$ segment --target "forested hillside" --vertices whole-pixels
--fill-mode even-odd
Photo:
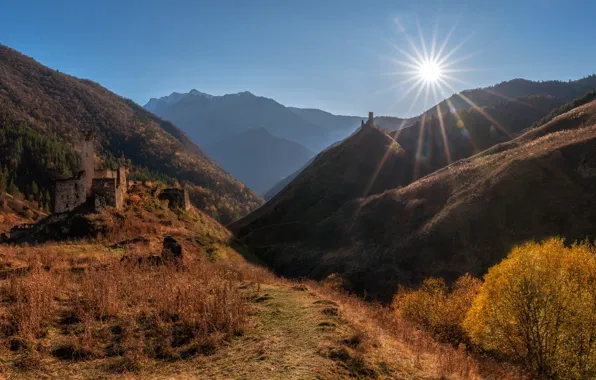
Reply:
[[[191,198],[197,206],[223,221],[231,221],[257,207],[262,201],[259,197],[222,170],[195,144],[180,130],[170,122],[163,121],[130,100],[121,97],[93,82],[73,77],[48,68],[6,46],[0,45],[0,125],[3,132],[0,149],[1,164],[7,187],[13,184],[21,192],[38,197],[44,203],[48,182],[45,169],[54,169],[63,174],[69,174],[76,166],[76,155],[73,150],[81,140],[85,131],[92,131],[96,137],[96,149],[106,162],[124,157],[140,175],[167,178],[188,184],[191,189]],[[38,190],[43,195],[36,195],[33,186],[34,180]]]

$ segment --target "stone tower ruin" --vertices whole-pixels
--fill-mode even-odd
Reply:
[[[96,170],[96,160],[94,146],[94,137],[91,133],[87,133],[80,147],[81,169],[76,176],[69,178],[59,178],[55,180],[52,207],[52,213],[62,213],[72,211],[85,204],[95,211],[99,211],[107,206],[114,207],[120,209],[124,204],[124,199],[128,189],[126,175],[126,168],[121,166],[115,171],[108,169]]]
[[[93,207],[95,211],[99,211],[107,206],[114,207],[118,209],[122,208],[124,204],[124,199],[128,189],[127,187],[126,168],[121,166],[115,171],[108,170],[104,178],[92,178],[91,197],[93,200]]]
[[[373,112],[369,112],[368,119],[366,123],[365,123],[363,119],[361,122],[361,127],[374,127],[374,116]]]

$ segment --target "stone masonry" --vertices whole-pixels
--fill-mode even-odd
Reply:
[[[127,192],[126,172],[124,167],[119,167],[115,173],[115,177],[111,176],[106,178],[94,178],[92,181],[92,186],[91,193],[93,200],[94,210],[99,211],[107,206],[114,207],[118,209],[122,208],[124,204],[124,198]]]
[[[87,192],[85,184],[84,172],[80,172],[76,177],[65,179],[60,179],[56,180],[54,188],[54,200],[52,210],[53,213],[61,213],[70,211],[84,203],[87,198]]]
[[[190,209],[191,204],[190,203],[189,196],[188,192],[186,188],[181,189],[177,188],[167,188],[162,190],[158,197],[161,200],[168,200],[169,202],[168,207],[171,209],[181,209],[186,211]]]
[[[77,176],[66,179],[57,179],[55,183],[54,190],[52,208],[52,213],[62,213],[71,211],[89,201],[95,211],[99,211],[107,206],[121,208],[124,203],[124,198],[127,192],[126,167],[120,167],[115,171],[108,169],[96,170],[95,165],[94,139],[92,133],[87,133],[80,148],[81,165],[81,169]]]

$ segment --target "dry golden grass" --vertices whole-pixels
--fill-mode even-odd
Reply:
[[[28,246],[0,246],[0,376],[27,378],[104,378],[113,376],[135,378],[197,378],[298,379],[318,377],[323,379],[352,378],[516,378],[514,369],[487,359],[473,357],[461,349],[438,343],[387,308],[376,306],[318,283],[299,283],[278,278],[253,262],[258,261],[235,242],[228,230],[200,212],[174,213],[145,199],[128,205],[124,211],[109,210],[95,217],[98,224],[104,223],[109,234],[95,239]],[[184,266],[139,266],[119,261],[124,255],[141,256],[160,253],[163,236],[173,235],[184,247]]]
[[[26,272],[16,270],[0,283],[1,305],[1,337],[13,352],[13,366],[18,367],[18,358],[24,355],[48,355],[67,361],[121,357],[129,361],[132,368],[136,368],[145,359],[174,360],[196,356],[203,350],[212,350],[225,340],[242,333],[247,326],[249,305],[247,292],[237,288],[238,281],[248,278],[254,280],[252,272],[245,274],[212,264],[205,260],[187,260],[183,268],[172,266],[143,266],[120,263],[116,258],[102,261],[96,260],[81,272],[74,267],[65,268],[56,254],[54,262],[31,264]],[[34,262],[30,256],[25,261]]]
[[[411,377],[445,378],[452,379],[519,379],[524,378],[523,372],[516,366],[496,360],[485,355],[481,355],[468,351],[465,345],[455,346],[437,341],[430,333],[423,331],[418,327],[404,318],[392,308],[376,304],[371,304],[358,297],[341,292],[336,289],[313,282],[309,282],[308,286],[316,293],[337,303],[344,317],[355,329],[364,342],[361,354],[369,361],[375,361],[379,363],[399,363]]]
[[[33,223],[42,217],[46,216],[46,214],[38,208],[36,202],[29,202],[14,196],[7,193],[2,193],[0,196],[0,233],[8,233],[13,226],[26,223]]]
[[[93,378],[117,375],[148,378],[277,378],[281,373],[286,378],[412,378],[520,378],[515,369],[485,358],[474,357],[464,350],[438,343],[387,308],[370,304],[358,298],[314,282],[298,283],[277,278],[262,268],[248,263],[230,246],[221,249],[224,260],[210,261],[206,255],[192,251],[185,258],[184,268],[169,266],[154,267],[120,264],[119,257],[130,251],[107,249],[99,243],[53,244],[34,247],[16,247],[0,246],[0,257],[15,264],[4,269],[15,271],[0,282],[1,303],[0,364],[6,376],[27,377]],[[27,272],[16,270],[23,267],[30,268]]]

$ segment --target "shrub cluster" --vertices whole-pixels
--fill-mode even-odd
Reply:
[[[489,270],[479,295],[475,300],[464,322],[464,327],[473,341],[487,349],[501,352],[521,362],[537,376],[548,378],[593,378],[596,374],[596,258],[594,249],[586,244],[566,248],[561,239],[551,239],[542,244],[528,243],[514,249],[503,262]]]
[[[465,342],[467,338],[462,328],[462,323],[481,284],[481,280],[465,275],[456,281],[452,287],[448,287],[443,279],[432,278],[425,280],[420,289],[412,290],[400,289],[394,300],[394,306],[403,317],[430,332],[437,338],[443,342],[458,343]]]
[[[587,379],[596,377],[596,249],[587,243],[566,247],[561,239],[550,239],[542,243],[530,242],[514,248],[507,258],[490,269],[483,282],[466,275],[449,288],[441,279],[427,279],[419,289],[409,290],[401,289],[395,297],[394,304],[397,313],[442,340],[453,344],[470,343],[483,350],[511,360],[521,365],[535,378]]]

